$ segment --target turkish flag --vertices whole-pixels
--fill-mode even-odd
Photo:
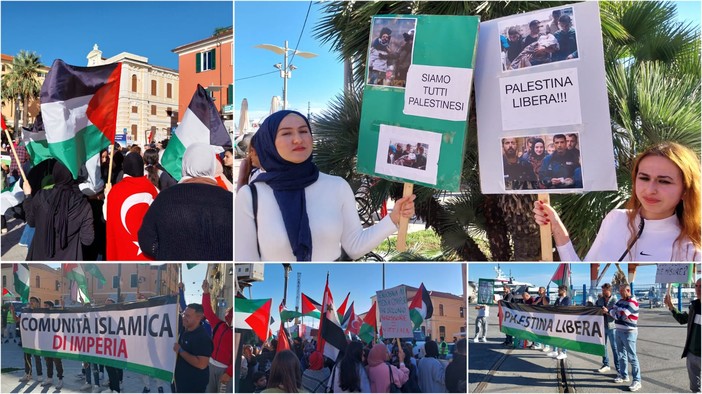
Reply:
[[[136,260],[152,260],[144,255],[138,243],[138,232],[140,228],[145,214],[158,193],[156,188],[147,178],[143,177],[126,177],[112,187],[107,197],[107,209],[106,226],[107,236],[106,257],[108,261]]]

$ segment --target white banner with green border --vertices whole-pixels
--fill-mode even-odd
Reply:
[[[605,352],[605,318],[602,312],[601,308],[580,306],[537,306],[499,301],[500,308],[499,315],[501,332],[518,338],[537,342],[552,346],[595,355],[604,356]]]
[[[45,308],[24,311],[21,315],[20,324],[23,349],[25,353],[100,364],[129,370],[171,382],[176,361],[176,354],[172,349],[177,340],[178,321],[177,316],[177,296],[154,297],[150,300],[123,304],[116,304],[93,308],[85,307],[65,309]]]

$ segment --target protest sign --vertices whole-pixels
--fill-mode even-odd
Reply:
[[[481,23],[475,70],[475,82],[481,188],[483,194],[533,194],[613,190],[617,188],[600,21],[598,3],[585,2],[509,16]]]
[[[472,16],[385,15],[373,17],[359,134],[358,172],[386,179],[458,192],[460,187],[466,127],[468,113],[479,18]]]
[[[605,338],[604,317],[600,308],[579,306],[562,307],[556,306],[538,306],[500,301],[500,331],[508,335],[552,346],[601,356],[605,354]]]
[[[167,381],[171,380],[175,366],[176,354],[173,350],[173,345],[178,341],[177,332],[177,297],[167,297],[156,297],[145,301],[123,304],[117,304],[96,308],[85,307],[66,309],[36,309],[22,313],[19,321],[24,352],[42,356],[83,361],[129,370]]]
[[[488,279],[483,279],[479,279],[478,294],[478,304],[494,304],[494,280]]]
[[[657,264],[657,268],[655,280],[656,283],[693,283],[693,263],[687,264]]]
[[[384,338],[413,338],[412,323],[410,316],[405,286],[398,286],[390,289],[376,291],[378,309],[382,326]]]

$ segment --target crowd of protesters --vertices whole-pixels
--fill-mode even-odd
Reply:
[[[168,141],[125,147],[115,144],[113,153],[106,149],[82,166],[77,177],[62,163],[52,158],[33,165],[29,151],[17,140],[12,143],[19,162],[7,146],[3,146],[3,157],[10,157],[10,164],[2,163],[2,201],[0,214],[3,235],[8,231],[7,221],[13,218],[25,223],[19,245],[27,248],[26,260],[56,261],[133,260],[233,260],[233,233],[231,219],[233,212],[233,159],[231,147],[218,154],[208,145],[198,143],[188,147],[183,157],[180,182],[160,163]]]
[[[278,341],[274,338],[260,346],[244,345],[240,358],[239,379],[237,392],[256,393],[286,393],[307,392],[312,393],[335,392],[369,392],[378,393],[401,392],[413,393],[466,392],[467,356],[465,338],[456,341],[452,357],[441,355],[439,342],[427,338],[423,346],[415,347],[411,341],[403,342],[399,348],[396,340],[367,344],[358,340],[347,341],[346,348],[341,351],[334,361],[317,350],[316,340],[295,337],[288,349],[278,351]]]

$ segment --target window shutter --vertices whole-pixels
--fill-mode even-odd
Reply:
[[[195,57],[196,59],[196,73],[199,73],[201,70],[201,54],[199,53],[197,53]]]
[[[233,102],[233,84],[229,84],[227,91],[227,104],[232,104]]]
[[[216,60],[215,62],[216,56],[216,49],[213,49],[210,51],[211,55],[211,61],[210,65],[211,65],[210,69],[213,70],[217,69],[216,68]]]

